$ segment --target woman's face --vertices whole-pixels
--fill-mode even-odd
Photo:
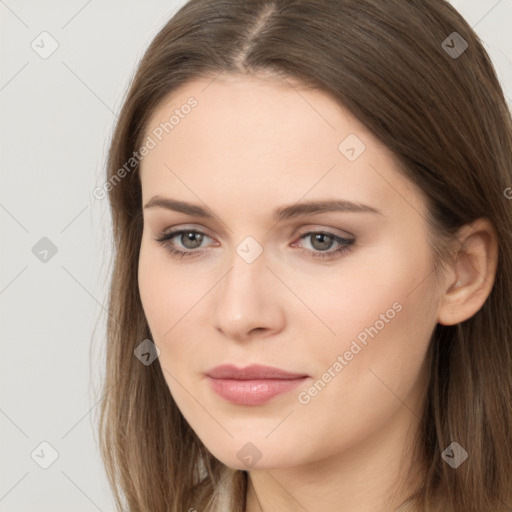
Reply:
[[[169,390],[186,420],[213,455],[229,466],[244,469],[290,467],[372,449],[394,438],[396,446],[404,440],[400,437],[417,418],[424,381],[423,364],[440,303],[427,239],[425,199],[397,170],[392,154],[347,111],[324,93],[306,90],[289,81],[220,75],[216,80],[190,83],[175,92],[155,111],[146,130],[147,154],[142,161],[141,178],[144,205],[144,230],[140,249],[139,282],[142,303]],[[249,382],[208,378],[213,368],[227,364],[242,368],[256,364],[274,367],[304,377],[286,380],[267,379],[269,373]],[[155,198],[189,204],[189,213],[157,205]],[[162,243],[156,240],[163,235],[184,230]],[[314,206],[321,202],[334,203],[324,207]],[[192,252],[184,256],[171,250]]]

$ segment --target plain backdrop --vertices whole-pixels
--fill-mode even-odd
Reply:
[[[2,351],[0,359],[1,391],[0,418],[0,512],[115,511],[99,454],[93,414],[98,405],[104,336],[107,289],[111,251],[110,220],[107,200],[96,200],[91,191],[104,182],[106,151],[123,96],[142,53],[157,32],[185,1],[181,0],[122,1],[118,0],[0,0],[0,96],[1,158],[0,221],[2,230],[0,284]],[[451,1],[484,41],[512,107],[512,0],[455,0]]]

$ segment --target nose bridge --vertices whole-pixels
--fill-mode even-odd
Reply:
[[[270,272],[266,267],[267,262],[263,252],[263,248],[258,244],[261,250],[257,250],[254,244],[250,245],[246,242],[242,242],[236,248],[230,260],[230,267],[231,269],[225,277],[223,285],[221,287],[221,294],[220,301],[225,302],[233,310],[240,309],[247,306],[253,306],[258,302],[266,299],[261,294],[265,288],[260,286],[266,279],[265,274]]]
[[[276,301],[276,295],[270,280],[274,277],[267,267],[268,262],[262,246],[253,237],[246,237],[235,249],[230,260],[230,269],[220,285],[215,298],[215,326],[231,337],[236,338],[243,338],[252,330],[256,328],[276,328],[279,316],[279,307]]]

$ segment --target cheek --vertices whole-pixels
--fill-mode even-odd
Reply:
[[[162,342],[170,336],[170,331],[173,327],[192,305],[195,297],[198,293],[190,283],[180,277],[179,273],[169,260],[170,256],[166,252],[164,248],[158,248],[148,247],[149,242],[143,240],[141,247],[139,259],[138,278],[139,291],[145,315],[152,333],[156,339]]]
[[[335,400],[342,395],[353,405],[352,410],[357,410],[357,404],[372,402],[376,405],[385,398],[382,394],[393,396],[392,389],[400,396],[406,397],[421,369],[435,323],[434,281],[429,266],[428,253],[419,247],[418,253],[391,250],[387,257],[375,258],[372,264],[362,264],[352,272],[347,272],[340,284],[324,282],[322,287],[318,284],[310,287],[316,298],[316,310],[335,335],[327,333],[321,345],[316,345],[314,355],[317,373],[315,377],[321,379],[316,389],[307,390],[306,402],[310,396],[327,408],[329,400]],[[304,322],[305,332],[309,332]]]
[[[399,415],[409,417],[415,409],[419,415],[418,395],[421,391],[421,372],[427,351],[434,322],[424,308],[424,302],[421,298],[423,289],[407,296],[408,290],[396,290],[386,297],[382,296],[369,308],[366,302],[362,302],[363,314],[354,304],[346,303],[347,310],[354,311],[359,315],[357,321],[343,315],[348,320],[344,326],[338,322],[338,335],[333,342],[322,345],[320,350],[309,351],[309,357],[315,361],[317,371],[310,385],[299,390],[295,399],[296,421],[293,428],[298,437],[307,436],[316,431],[317,438],[322,439],[321,445],[311,446],[311,457],[327,456],[334,450],[342,450],[385,428],[386,424]],[[398,298],[401,307],[392,308],[393,313],[389,312],[390,301]],[[278,439],[286,446],[287,441],[284,436]],[[379,319],[381,312],[387,321]]]
[[[379,292],[371,297],[360,294],[352,296],[350,300],[342,299],[345,308],[341,315],[346,321],[336,323],[338,335],[330,348],[321,355],[324,367],[320,367],[318,390],[306,390],[308,395],[318,393],[311,404],[316,401],[317,410],[328,410],[329,403],[343,403],[343,412],[339,411],[331,414],[342,416],[349,423],[358,424],[365,415],[370,415],[375,419],[389,414],[401,405],[401,400],[406,400],[414,387],[421,371],[435,323],[434,309],[432,305],[433,281],[427,278],[413,292],[408,271],[389,273],[387,285],[379,287]],[[333,379],[326,372],[330,369],[336,375]]]
[[[180,398],[180,386],[175,382],[179,382],[190,387],[190,379],[193,363],[204,349],[204,337],[195,334],[204,332],[203,326],[198,326],[197,316],[206,305],[205,295],[212,285],[201,275],[195,277],[188,272],[180,271],[179,267],[170,260],[171,257],[164,248],[154,248],[143,240],[140,252],[138,274],[139,291],[144,312],[154,342],[160,350],[159,362],[168,385],[177,402],[181,403],[187,396]]]
[[[172,301],[172,294],[168,293],[168,284],[164,278],[160,268],[155,263],[153,254],[144,248],[144,244],[142,244],[139,260],[138,279],[139,291],[144,312],[152,334],[158,338],[164,333],[166,318],[165,311],[171,311]]]
[[[291,269],[283,269],[284,280],[293,284],[294,293],[303,300],[313,314],[304,315],[305,309],[300,305],[287,311],[291,322],[300,324],[303,332],[311,337],[315,328],[315,338],[321,337],[339,350],[348,350],[352,340],[359,339],[362,343],[375,337],[381,338],[400,325],[398,332],[421,332],[422,323],[429,322],[433,290],[431,288],[431,272],[427,253],[421,251],[421,245],[417,246],[418,252],[413,254],[410,248],[405,252],[398,243],[394,246],[380,245],[360,251],[356,256],[341,260],[338,267],[324,268],[309,276],[303,273],[299,276]]]

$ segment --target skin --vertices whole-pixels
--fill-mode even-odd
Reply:
[[[191,82],[174,91],[151,116],[146,135],[194,96],[199,104],[144,158],[140,172],[144,206],[157,195],[208,207],[216,216],[210,220],[157,207],[144,209],[144,230],[140,249],[139,284],[143,306],[169,390],[186,420],[212,454],[229,467],[249,470],[250,480],[246,511],[390,511],[401,506],[422,480],[406,468],[418,460],[409,448],[419,422],[426,381],[424,359],[436,323],[451,325],[471,317],[479,310],[492,288],[497,261],[496,232],[485,218],[463,228],[458,235],[467,257],[457,257],[444,270],[441,280],[435,280],[425,224],[426,205],[423,193],[398,172],[393,154],[345,109],[323,92],[305,89],[288,79],[223,74],[215,79]],[[223,362],[243,366],[260,363],[311,376],[305,384],[260,406],[233,405],[212,392],[204,373]],[[332,212],[297,217],[276,224],[270,219],[273,208],[318,199],[346,199],[379,209],[382,213]],[[397,302],[402,308],[306,405],[297,396],[311,388],[366,327],[373,326]],[[341,246],[329,237],[323,246],[311,236],[300,239],[301,233],[323,231],[355,241],[350,251],[324,259],[311,257],[311,253],[331,252]],[[198,249],[178,235],[165,247],[154,239],[171,229],[194,229],[206,234]],[[349,161],[337,147],[350,134],[355,134],[367,147],[355,161]],[[249,264],[235,250],[250,235],[264,251]],[[248,441],[257,447],[262,457],[249,467],[236,455]],[[204,253],[183,259],[170,255],[168,247]]]

